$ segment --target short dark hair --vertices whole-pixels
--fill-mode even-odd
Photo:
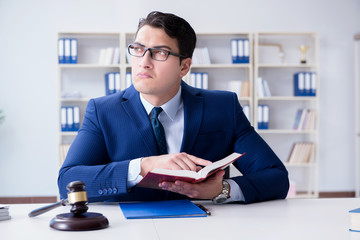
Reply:
[[[146,18],[140,19],[137,30],[136,35],[141,28],[146,25],[156,28],[162,28],[168,36],[177,40],[179,50],[179,54],[186,58],[190,57],[191,58],[196,45],[196,36],[195,32],[191,26],[187,21],[182,18],[170,13],[164,13],[157,11],[153,11],[148,14]],[[180,58],[180,60],[184,59],[184,58]]]

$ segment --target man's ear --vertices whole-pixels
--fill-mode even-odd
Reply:
[[[183,77],[189,72],[191,64],[192,64],[192,59],[190,58],[185,58],[187,59],[183,59],[181,62],[180,71],[180,75],[181,79]]]

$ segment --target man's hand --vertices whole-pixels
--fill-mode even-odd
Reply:
[[[222,191],[223,186],[222,183],[225,172],[224,170],[220,170],[210,177],[205,181],[200,183],[194,184],[181,181],[176,181],[175,183],[171,182],[163,182],[158,185],[163,189],[185,195],[191,198],[204,199],[212,199],[220,194]]]
[[[156,168],[175,170],[186,170],[197,171],[201,169],[200,165],[201,166],[206,166],[212,163],[211,161],[205,160],[186,153],[177,153],[173,154],[169,154],[165,155],[157,156],[146,157],[141,160],[141,171],[139,175],[144,176],[150,171]]]

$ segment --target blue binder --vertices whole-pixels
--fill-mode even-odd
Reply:
[[[79,106],[74,106],[73,109],[73,131],[78,131],[80,127],[80,110]]]
[[[67,115],[66,113],[67,118],[66,125],[66,131],[74,131],[74,120],[73,107],[66,107]]]
[[[232,39],[231,42],[231,53],[232,63],[234,64],[239,63],[238,48],[238,40],[236,39]]]
[[[258,105],[257,108],[257,121],[258,129],[263,129],[263,105]]]
[[[267,104],[263,105],[262,109],[263,113],[262,124],[262,129],[269,129],[269,105],[265,105]]]
[[[304,92],[304,96],[311,96],[311,72],[306,72],[304,73],[305,77]]]
[[[294,96],[305,96],[305,77],[304,72],[299,72],[294,74]]]
[[[65,63],[64,50],[64,40],[65,39],[61,38],[59,39],[58,40],[58,60],[59,64],[61,64]]]
[[[115,86],[114,84],[115,90],[115,92],[120,92],[121,90],[121,79],[120,72],[115,72],[114,74],[114,78]]]
[[[317,86],[316,81],[316,74],[317,73],[313,72],[311,74],[311,87],[310,96],[316,96],[316,84]]]
[[[60,119],[61,127],[61,131],[67,131],[67,112],[66,107],[62,106],[60,110]]]
[[[179,200],[157,201],[138,202],[134,202],[118,203],[126,219],[136,219],[169,218],[174,218],[197,217],[206,217],[207,213],[201,209],[189,200],[185,199],[186,200]]]
[[[72,64],[76,64],[78,59],[78,40],[73,38],[74,39],[70,39],[70,63]]]
[[[115,72],[110,72],[105,75],[105,89],[106,95],[108,95],[112,94],[116,92],[115,87]]]
[[[132,82],[132,73],[130,72],[126,72],[126,86],[125,87],[127,88],[131,86]]]
[[[250,62],[250,46],[249,39],[243,39],[242,42],[243,40],[244,54],[242,63],[245,63],[246,64]]]

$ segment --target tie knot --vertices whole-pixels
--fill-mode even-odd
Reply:
[[[164,110],[160,107],[154,107],[152,110],[152,118],[158,118],[159,114]]]

